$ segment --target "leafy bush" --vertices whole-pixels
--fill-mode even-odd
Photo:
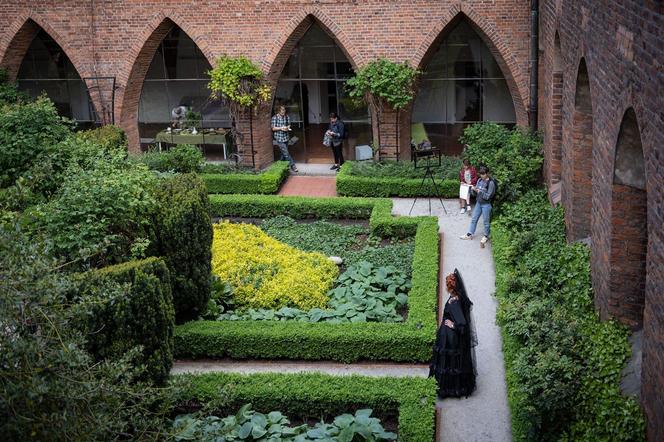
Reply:
[[[422,169],[415,169],[413,162],[407,161],[384,161],[380,162],[370,161],[348,161],[343,164],[349,164],[346,167],[347,174],[353,176],[375,178],[391,177],[400,178],[422,179],[424,172]],[[458,175],[462,165],[461,157],[455,156],[443,156],[441,159],[441,166],[432,166],[432,171],[436,180],[451,180],[458,181]]]
[[[209,317],[209,319],[226,320],[296,320],[304,322],[327,322],[337,324],[343,323],[374,322],[400,322],[404,319],[397,313],[397,309],[406,306],[408,299],[407,292],[410,287],[410,282],[406,275],[392,267],[374,267],[369,263],[363,262],[355,266],[352,266],[337,279],[337,286],[328,293],[330,297],[326,309],[314,308],[307,311],[295,308],[285,307],[278,310],[258,309],[249,309],[245,311],[229,311],[220,315]],[[223,308],[215,308],[217,312]]]
[[[53,103],[46,98],[40,98],[33,102],[4,105],[1,110],[3,117],[0,121],[0,187],[7,187],[13,185],[20,176],[31,169],[34,165],[45,159],[54,152],[58,143],[69,136],[70,130],[64,119],[60,117]]]
[[[113,125],[106,125],[101,127],[79,132],[75,135],[82,140],[93,142],[104,150],[126,156],[128,152],[128,144],[126,135],[123,129]]]
[[[210,295],[211,265],[212,227],[209,215],[209,200],[203,183],[199,177],[193,174],[183,174],[160,180],[155,193],[159,208],[153,219],[155,238],[148,251],[150,255],[163,257],[170,272],[176,319],[179,323],[194,318],[205,312]]]
[[[212,175],[217,174],[245,174],[254,175],[260,173],[252,167],[243,166],[240,164],[214,163],[206,162],[203,166],[201,172],[204,174],[208,174]],[[277,162],[271,164],[273,167]],[[215,192],[209,192],[212,193],[217,193]]]
[[[144,366],[143,378],[162,385],[167,379],[172,365],[174,313],[168,269],[162,260],[157,258],[149,258],[142,261],[133,261],[81,274],[81,284],[73,295],[75,302],[81,302],[79,322],[87,338],[86,348],[98,360],[112,360],[120,357],[135,347],[141,347],[140,356],[133,362],[139,366]]]
[[[385,431],[379,419],[371,416],[373,410],[369,409],[356,410],[355,415],[345,414],[336,417],[331,425],[320,422],[311,427],[305,424],[290,428],[290,421],[281,412],[273,411],[266,415],[255,411],[251,409],[251,404],[246,404],[234,415],[228,416],[222,419],[215,416],[198,417],[191,415],[178,416],[174,422],[175,440],[217,441],[221,438],[226,441],[245,440],[270,441],[274,440],[285,441],[305,441],[326,439],[350,442],[355,439],[356,435],[364,440],[395,440],[398,435]]]
[[[510,405],[512,409],[514,436],[516,440],[642,440],[644,436],[644,422],[636,401],[622,396],[619,389],[620,373],[629,355],[626,330],[613,322],[600,322],[593,307],[588,248],[580,244],[566,245],[563,210],[549,206],[545,192],[537,190],[528,193],[508,207],[494,223],[493,248],[496,262],[497,296],[500,301],[498,320],[503,330]]]
[[[161,151],[153,150],[133,156],[133,160],[139,163],[145,164],[149,169],[161,172],[190,173],[201,172],[205,159],[200,149],[192,145],[182,144],[177,145],[166,151]]]
[[[277,193],[282,183],[289,175],[289,166],[287,161],[280,161],[272,164],[265,170],[257,174],[248,173],[245,169],[240,172],[224,172],[206,173],[201,176],[205,181],[209,194],[272,194]],[[210,166],[206,164],[205,171],[210,170]]]
[[[98,267],[121,262],[129,258],[144,256],[150,239],[150,219],[157,206],[153,193],[157,179],[147,169],[122,166],[106,161],[97,161],[91,169],[72,168],[66,173],[62,187],[50,202],[30,211],[30,215],[35,219],[34,228],[39,232],[43,232],[52,240],[55,253],[83,267]]]
[[[233,104],[246,108],[252,108],[261,103],[266,102],[270,99],[270,87],[263,82],[263,73],[259,66],[256,65],[244,56],[234,57],[223,55],[217,59],[215,67],[209,72],[210,76],[210,81],[208,87],[216,97]]]
[[[59,271],[63,262],[52,259],[46,245],[26,236],[12,225],[0,228],[0,319],[4,331],[0,335],[0,371],[0,432],[5,440],[19,441],[28,440],[109,440],[137,437],[158,439],[165,413],[170,411],[168,396],[173,393],[171,388],[157,388],[139,380],[145,377],[144,366],[135,362],[145,360],[138,350],[132,350],[100,363],[94,360],[86,350],[86,337],[94,339],[94,335],[84,336],[78,328],[71,325],[78,321],[80,310],[97,309],[95,302],[82,300],[84,304],[72,309],[69,295],[80,285],[75,278]],[[125,290],[122,286],[108,283],[107,290],[117,293]],[[94,332],[105,333],[110,331],[101,327]]]
[[[386,103],[393,109],[401,109],[408,105],[414,98],[415,81],[419,71],[409,66],[407,62],[398,63],[382,58],[367,64],[358,70],[353,77],[347,81],[346,88],[349,96],[359,100],[367,98]]]
[[[224,373],[177,376],[188,381],[189,388],[181,393],[181,403],[197,403],[221,416],[232,413],[244,404],[251,403],[259,410],[278,410],[305,419],[318,419],[322,416],[333,416],[371,407],[377,415],[398,417],[398,437],[400,441],[432,441],[434,436],[435,396],[435,381],[431,379],[413,378],[375,378],[356,376],[333,376],[321,374],[284,374],[268,373],[249,375]]]
[[[325,293],[331,288],[338,271],[337,266],[322,254],[302,252],[284,244],[270,237],[257,227],[249,224],[233,224],[226,222],[214,226],[212,269],[217,276],[231,285],[236,305],[261,308],[297,307],[306,310],[316,307],[324,307],[328,299]]]
[[[18,90],[16,83],[9,82],[9,78],[8,73],[5,69],[0,69],[0,106],[7,104],[14,104],[20,102],[25,102],[29,100],[29,96],[25,93]]]
[[[516,128],[511,131],[504,127],[495,123],[479,123],[466,128],[460,138],[460,142],[468,145],[463,154],[475,165],[485,164],[491,170],[492,176],[499,181],[499,190],[496,196],[496,204],[500,205],[504,202],[514,202],[539,183],[541,178],[541,168],[543,163],[542,142],[539,136],[532,135],[526,128]]]

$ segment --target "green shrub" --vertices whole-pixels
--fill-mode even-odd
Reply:
[[[435,381],[431,379],[411,378],[373,378],[357,376],[332,376],[321,374],[265,374],[244,375],[225,373],[200,375],[182,375],[177,377],[187,379],[189,388],[181,394],[181,403],[186,404],[198,403],[206,409],[222,414],[227,414],[236,410],[245,403],[251,403],[258,410],[266,412],[278,409],[285,413],[303,418],[318,419],[322,416],[332,416],[371,407],[376,415],[398,416],[398,441],[432,441],[434,437],[435,403]]]
[[[149,250],[150,255],[163,257],[170,271],[176,320],[180,322],[197,317],[205,311],[210,295],[212,227],[209,215],[210,208],[207,193],[204,185],[200,178],[194,174],[185,174],[162,179],[156,189],[155,195],[159,206],[158,212],[153,220],[155,239]]]
[[[252,174],[244,172],[240,173],[206,173],[201,176],[206,184],[207,189],[209,194],[272,194],[277,193],[282,183],[289,175],[289,169],[288,162],[280,161],[272,164],[265,170],[257,174]]]
[[[161,384],[167,380],[172,363],[173,345],[174,313],[168,269],[163,261],[157,258],[149,258],[142,261],[132,261],[81,274],[82,283],[78,291],[77,298],[86,301],[79,320],[87,338],[87,350],[98,360],[109,360],[119,358],[134,347],[141,347],[140,358],[134,361],[137,365],[144,365],[143,378]],[[121,290],[112,290],[117,286]]]
[[[29,96],[25,92],[19,91],[16,83],[9,82],[8,72],[4,69],[0,69],[0,106],[7,104],[13,104],[21,102],[25,102],[29,101]]]
[[[422,177],[425,171],[419,170],[420,178],[414,178],[403,176],[373,176],[355,175],[354,171],[356,167],[352,162],[345,162],[337,176],[336,186],[338,194],[342,196],[369,197],[404,197],[427,196],[436,196],[436,191],[428,179],[422,187]],[[459,190],[458,177],[453,179],[435,179],[439,188],[438,192],[442,198],[457,198]]]
[[[40,98],[33,102],[3,105],[1,110],[3,116],[0,120],[0,187],[10,187],[24,173],[40,162],[44,160],[55,151],[58,143],[69,136],[70,130],[68,126],[58,113],[52,102],[46,98]]]
[[[541,168],[543,163],[542,142],[539,136],[532,135],[527,128],[516,128],[510,131],[503,126],[493,123],[478,123],[466,128],[459,142],[467,145],[463,155],[476,167],[483,164],[489,167],[493,177],[499,181],[499,189],[495,199],[496,205],[500,206],[503,202],[514,202],[529,190],[538,185],[541,179]]]
[[[401,178],[422,179],[424,172],[421,168],[416,169],[412,161],[347,161],[343,164],[348,164],[345,169],[348,175],[359,177],[378,178],[390,177],[393,178]],[[461,158],[457,156],[441,156],[441,166],[432,166],[431,168],[436,180],[449,180],[458,181],[459,172],[462,166]]]
[[[409,293],[407,320],[403,324],[377,323],[358,323],[344,324],[261,321],[192,321],[176,328],[175,339],[177,357],[209,358],[214,357],[326,360],[352,362],[364,359],[375,360],[409,361],[428,362],[431,356],[431,348],[435,336],[439,262],[439,240],[437,220],[432,217],[406,218],[413,221],[413,228],[396,230],[403,232],[408,231],[415,235],[415,250],[413,260],[412,287]],[[337,201],[346,205],[332,207],[336,209],[362,208],[366,219],[366,208],[378,202],[385,203],[383,208],[389,214],[392,202],[388,200],[290,198],[274,196],[251,196],[262,201],[261,210],[271,211],[286,207],[296,207],[300,216],[315,215],[318,209],[327,214],[332,210],[328,201]],[[253,210],[251,198],[240,204],[239,196],[233,196],[234,210]],[[391,227],[384,230],[378,220],[375,225],[378,230],[394,231]],[[357,216],[356,211],[350,211],[348,215]]]
[[[164,151],[151,150],[131,157],[136,162],[145,164],[149,169],[162,172],[188,173],[201,172],[205,159],[199,148],[192,145],[183,144],[175,146],[168,150]]]
[[[549,206],[545,191],[538,190],[527,193],[515,203],[509,204],[504,212],[494,223],[492,236],[497,278],[497,296],[500,302],[498,321],[502,328],[510,407],[512,411],[514,440],[642,440],[644,436],[644,421],[636,400],[622,396],[619,389],[622,369],[630,353],[625,329],[612,322],[600,322],[593,307],[588,248],[580,244],[566,245],[563,210]]]
[[[75,135],[80,139],[93,142],[108,152],[114,152],[126,156],[128,152],[128,144],[126,135],[123,129],[113,125],[106,125],[101,127],[79,132]]]

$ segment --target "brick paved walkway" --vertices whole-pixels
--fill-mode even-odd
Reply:
[[[326,197],[333,197],[337,196],[336,191],[336,176],[290,176],[282,186],[278,195],[293,196]]]

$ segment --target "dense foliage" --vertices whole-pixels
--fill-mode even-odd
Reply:
[[[348,174],[354,176],[380,178],[386,177],[422,179],[424,172],[422,169],[415,169],[413,162],[403,161],[384,161],[380,162],[370,161],[346,161]],[[443,156],[441,159],[441,166],[432,166],[432,171],[436,180],[441,180],[445,179],[458,181],[458,175],[462,165],[461,158],[457,156]]]
[[[263,102],[267,102],[270,98],[270,87],[262,81],[263,74],[260,68],[244,56],[236,57],[232,57],[224,55],[218,59],[215,66],[209,73],[211,78],[208,87],[216,97],[236,105],[247,108],[252,108]]]
[[[307,424],[291,427],[290,422],[281,412],[273,411],[266,415],[252,410],[251,404],[245,404],[236,414],[221,418],[214,416],[201,417],[193,415],[178,416],[174,422],[175,440],[182,441],[190,440],[222,442],[243,440],[268,441],[287,441],[300,442],[316,440],[336,440],[342,442],[349,442],[363,440],[373,441],[396,440],[396,434],[385,431],[379,419],[371,416],[373,411],[369,409],[357,410],[354,415],[346,414],[335,417],[332,423],[328,424],[320,422],[311,427]]]
[[[207,164],[204,168],[204,173],[202,177],[206,184],[209,193],[214,194],[272,194],[277,193],[282,183],[289,175],[289,166],[287,161],[278,161],[259,173],[250,173],[252,170],[242,169],[232,169],[222,168],[225,166]]]
[[[492,175],[499,183],[499,190],[496,195],[495,204],[499,206],[504,202],[514,202],[539,183],[541,178],[541,169],[543,161],[541,137],[532,134],[525,128],[516,127],[513,131],[495,123],[481,123],[472,125],[466,128],[459,141],[467,145],[463,155],[476,167],[483,164],[489,167]]]
[[[177,321],[180,322],[197,317],[205,311],[210,295],[212,230],[209,201],[204,184],[200,178],[194,174],[182,174],[160,180],[155,195],[159,208],[152,220],[154,231],[154,238],[148,249],[150,255],[163,257],[170,271],[173,299]]]
[[[153,150],[136,155],[131,158],[136,162],[144,164],[150,169],[161,172],[190,173],[201,171],[205,162],[205,159],[200,149],[192,145],[183,144],[177,145],[168,150],[162,151]]]
[[[245,403],[252,403],[256,409],[265,411],[279,409],[284,413],[308,420],[320,420],[322,416],[333,416],[371,407],[377,416],[398,418],[398,440],[406,442],[432,441],[434,436],[435,396],[435,383],[432,379],[412,378],[375,378],[356,376],[333,376],[321,374],[286,374],[268,373],[249,375],[216,373],[196,376],[180,376],[189,381],[190,388],[183,392],[182,399],[188,403],[197,403],[219,415],[232,414]]]
[[[371,102],[385,103],[393,109],[402,109],[413,100],[415,83],[419,71],[409,66],[407,62],[401,63],[395,62],[382,58],[367,64],[356,71],[355,76],[349,79],[345,86],[349,96],[359,100],[367,99]]]
[[[316,221],[312,223],[299,223],[290,217],[281,216],[265,220],[260,224],[261,229],[273,237],[291,246],[305,251],[320,252],[327,256],[337,256],[342,258],[345,266],[351,266],[365,260],[377,267],[392,266],[404,272],[410,277],[414,246],[413,239],[382,241],[380,237],[372,236],[369,228],[357,224],[345,225],[324,221]]]
[[[18,90],[15,83],[9,82],[9,76],[8,72],[4,69],[0,69],[0,106],[7,104],[13,104],[28,101],[29,97],[26,93]]]
[[[75,136],[83,140],[89,141],[96,145],[104,151],[112,152],[116,152],[124,156],[127,156],[128,147],[128,143],[126,135],[122,129],[113,125],[106,125],[101,127],[79,132]]]
[[[76,440],[102,441],[135,437],[157,439],[170,403],[166,399],[171,389],[157,389],[139,380],[144,377],[143,357],[139,348],[130,349],[112,359],[97,363],[86,350],[86,335],[71,325],[79,322],[79,315],[97,307],[90,299],[74,305],[68,296],[79,286],[76,278],[61,272],[62,262],[49,257],[48,247],[22,234],[12,226],[6,225],[0,228],[0,319],[3,331],[0,335],[0,432],[5,440],[46,440],[53,441]],[[118,296],[126,291],[125,286],[110,284],[105,287],[106,293]]]
[[[509,205],[494,225],[493,236],[497,278],[497,295],[500,301],[498,320],[503,329],[509,392],[515,440],[622,440],[627,441],[642,440],[644,436],[644,422],[636,400],[622,396],[619,389],[620,373],[630,352],[625,329],[611,321],[600,322],[593,307],[588,248],[582,244],[567,245],[562,210],[549,205],[544,191],[530,191],[517,202]]]
[[[118,359],[134,348],[140,346],[140,352],[133,362],[144,369],[141,378],[162,385],[168,377],[172,365],[174,313],[168,269],[162,260],[157,258],[150,258],[142,261],[132,261],[79,275],[81,283],[70,296],[73,302],[81,303],[80,314],[77,320],[87,337],[86,348],[98,360],[107,360]]]
[[[214,237],[212,251],[212,270],[220,279],[229,283],[232,287],[235,304],[240,307],[268,308],[295,307],[307,310],[316,307],[323,308],[329,299],[326,295],[338,273],[338,267],[325,256],[319,253],[303,252],[270,237],[259,228],[248,224],[234,224],[223,222],[214,226]]]

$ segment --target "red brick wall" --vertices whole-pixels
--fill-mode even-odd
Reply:
[[[544,101],[550,104],[543,111],[547,112],[543,128],[548,170],[545,175],[550,183],[554,180],[553,153],[556,148],[556,113],[546,109],[554,105],[556,98],[552,85],[555,68],[553,64],[554,40],[557,31],[560,38],[562,61],[562,176],[567,226],[574,230],[576,214],[570,205],[578,177],[566,160],[584,141],[574,137],[574,116],[578,69],[582,57],[586,62],[590,85],[593,125],[592,134],[592,204],[590,225],[593,287],[596,304],[604,316],[612,315],[632,326],[639,318],[637,296],[632,294],[622,295],[626,281],[620,281],[623,274],[635,281],[638,269],[645,269],[645,302],[642,319],[644,338],[641,399],[648,418],[648,439],[654,441],[664,440],[664,294],[664,192],[664,104],[664,6],[661,1],[614,0],[549,0],[541,2],[541,21],[545,55],[544,69],[541,74],[545,76]],[[623,116],[629,107],[633,107],[638,121],[646,169],[647,205],[644,209],[644,198],[631,194],[623,187],[613,185],[616,146]],[[635,224],[647,218],[647,259],[636,250],[643,250],[644,238]]]
[[[6,0],[0,3],[0,64],[11,67],[20,64],[22,43],[28,33],[19,31],[29,18],[41,26],[62,46],[82,76],[108,75],[117,77],[115,119],[127,132],[132,150],[138,150],[137,116],[141,85],[156,45],[170,25],[177,24],[193,39],[211,63],[221,54],[245,55],[261,65],[269,80],[274,86],[290,53],[311,22],[315,20],[334,38],[355,67],[379,57],[386,57],[396,61],[408,61],[415,66],[424,66],[430,53],[460,14],[467,18],[485,41],[503,70],[513,96],[518,123],[527,124],[529,13],[527,0],[496,0],[488,8],[484,0],[415,0],[407,2],[396,0],[229,0],[211,0],[185,5],[176,0],[149,1],[111,0],[45,0],[37,2],[24,0]],[[257,166],[264,166],[273,160],[270,137],[262,134],[269,129],[269,107],[259,110],[256,116],[255,153],[260,159]],[[397,148],[396,133],[392,116],[387,113],[381,131],[386,157],[395,156]],[[409,136],[401,133],[400,152],[408,151]],[[400,120],[409,121],[411,114],[407,111]]]

